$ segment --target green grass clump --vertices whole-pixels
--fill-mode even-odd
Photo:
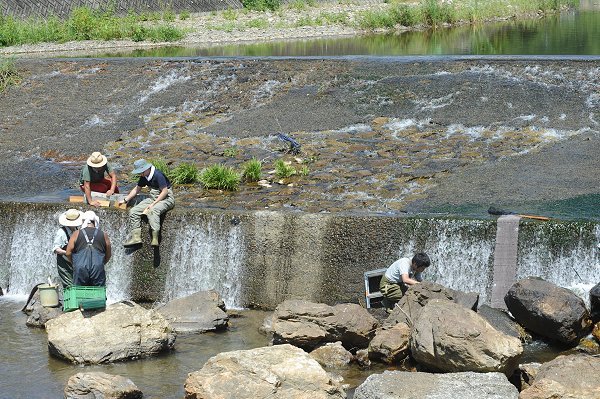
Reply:
[[[184,21],[190,18],[191,17],[191,13],[189,11],[185,10],[179,14],[179,19],[182,21]]]
[[[237,190],[241,178],[239,174],[233,170],[233,168],[217,164],[209,167],[203,170],[200,175],[200,180],[204,187],[208,189],[218,189],[232,191]]]
[[[275,172],[277,177],[280,178],[286,178],[291,176],[297,173],[294,167],[285,163],[283,160],[280,159],[275,162]]]
[[[437,0],[424,0],[421,4],[421,12],[423,21],[428,25],[433,26],[437,26],[444,23],[451,23],[457,20],[456,14],[455,10],[453,6],[447,3],[442,4]]]
[[[14,85],[19,83],[21,79],[13,60],[0,58],[0,92],[4,91],[8,86]]]
[[[310,172],[310,170],[307,165],[303,165],[299,172],[300,175],[303,176],[308,176],[308,175]]]
[[[242,173],[242,177],[248,182],[255,182],[261,179],[262,163],[258,160],[253,158],[253,159],[249,161],[244,164],[244,168]]]
[[[200,172],[195,164],[187,163],[181,163],[171,170],[169,177],[170,181],[174,184],[192,184],[196,183],[200,181]]]
[[[266,18],[256,18],[247,22],[246,25],[249,28],[255,28],[264,29],[268,28],[270,24]]]
[[[358,19],[358,23],[361,28],[373,30],[373,29],[384,28],[390,29],[396,26],[413,26],[419,23],[420,16],[417,8],[403,4],[397,4],[389,7],[388,9],[379,11],[368,11],[361,13]]]
[[[239,151],[236,147],[232,147],[230,148],[226,148],[228,149],[224,150],[223,155],[227,157],[234,158],[239,152]]]
[[[158,170],[162,172],[165,176],[169,177],[171,173],[171,172],[170,168],[168,164],[164,159],[160,158],[156,159],[152,159],[148,161]]]
[[[63,21],[53,17],[46,19],[34,19],[20,20],[10,16],[0,16],[0,46],[7,46],[45,42],[59,42],[89,40],[112,40],[131,39],[137,41],[145,40],[160,41],[172,41],[181,39],[184,35],[184,31],[168,24],[156,24],[151,26],[143,25],[143,21],[151,21],[154,14],[135,14],[130,12],[125,16],[118,16],[111,10],[95,10],[88,7],[78,7],[73,10],[67,19]]]
[[[242,0],[242,4],[246,9],[258,11],[274,11],[278,10],[281,6],[281,0]]]

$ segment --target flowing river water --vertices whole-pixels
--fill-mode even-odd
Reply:
[[[254,310],[235,311],[229,331],[178,337],[175,351],[156,358],[101,366],[78,366],[65,363],[48,356],[45,331],[25,327],[25,315],[20,312],[29,288],[54,272],[53,257],[48,252],[58,209],[42,210],[35,208],[12,214],[8,211],[0,214],[0,286],[8,295],[0,298],[0,398],[60,398],[68,378],[76,372],[99,370],[125,376],[133,380],[148,398],[181,398],[186,374],[199,369],[207,359],[219,352],[264,346],[268,339],[257,331],[267,313]],[[309,215],[282,218],[269,211],[258,211],[248,223],[244,217],[240,225],[228,216],[175,214],[169,227],[176,234],[167,240],[186,243],[182,246],[171,245],[164,255],[162,274],[164,289],[157,300],[169,300],[202,289],[217,289],[230,309],[248,306],[248,289],[240,279],[246,265],[259,256],[263,256],[266,275],[288,276],[272,264],[299,269],[316,259],[323,263],[322,274],[329,270],[325,258],[344,259],[344,254],[332,254],[326,243],[337,238],[330,232],[343,229],[360,231],[361,221],[322,222]],[[534,22],[511,22],[475,28],[462,28],[388,36],[234,46],[206,49],[164,49],[117,55],[132,56],[348,55],[357,54],[386,55],[413,54],[600,54],[599,14],[592,3],[591,9]],[[600,280],[598,193],[591,190],[544,201],[521,199],[520,204],[529,204],[528,210],[549,210],[557,217],[588,219],[549,225],[530,224],[524,227],[519,247],[518,277],[537,275],[573,290],[584,297],[589,287]],[[490,267],[493,257],[493,230],[489,220],[423,220],[392,228],[381,240],[393,242],[392,254],[403,254],[425,245],[437,261],[428,278],[458,289],[480,291],[485,301],[490,285]],[[526,153],[539,145],[557,142],[559,147],[564,136],[580,136],[581,125],[568,126],[563,130],[531,128],[535,140],[517,139],[505,148],[495,137],[506,133],[497,125],[489,135],[474,122],[474,128],[452,125],[442,132],[444,138],[458,142],[456,131],[471,145],[469,157],[480,157],[498,146],[508,156]],[[529,80],[552,90],[563,83],[563,77],[550,74],[562,69],[547,70],[532,65],[519,75],[510,67],[488,65],[469,69],[467,73],[515,82],[515,86]],[[87,114],[90,129],[102,129],[108,119],[113,118],[126,130],[137,118],[174,125],[181,121],[172,115],[185,119],[182,110],[161,111],[156,100],[145,113],[121,120],[117,112],[128,112],[125,107],[106,107],[107,115]],[[116,245],[115,258],[109,268],[109,301],[128,299],[136,295],[130,289],[134,267],[131,259]],[[343,152],[340,142],[355,146],[378,138],[369,131],[374,125],[354,124],[342,129],[317,132],[318,140]],[[128,86],[139,94],[126,106],[141,110],[155,93],[162,92],[170,85],[188,82],[189,78],[184,74],[161,77],[150,85]],[[403,140],[404,129],[412,129],[426,138],[429,134],[421,121],[407,118],[385,120],[385,137]],[[51,201],[68,193],[49,185],[49,193],[3,192],[3,198],[24,201]],[[538,342],[528,347],[523,361],[544,360],[554,357],[559,351]],[[477,204],[437,205],[433,210],[465,215],[481,214],[482,204]],[[109,220],[105,227],[117,243],[123,240],[125,219],[112,214],[101,215]],[[44,173],[73,177],[67,163],[50,163],[33,154]],[[380,366],[369,370],[352,369],[339,372],[353,388],[370,373],[382,371]],[[592,83],[568,86],[585,93],[593,109],[598,99],[593,78],[586,75]],[[422,103],[422,110],[437,110],[452,102],[452,98],[440,94],[437,102]],[[264,302],[277,303],[291,287],[266,286],[274,292]],[[116,158],[137,139],[126,135],[113,149]],[[374,193],[343,199],[351,206],[370,203]],[[264,225],[274,230],[261,241],[248,231],[248,224],[257,231]],[[270,93],[274,80],[266,79],[262,90],[255,93],[257,101]],[[432,157],[444,157],[424,141],[419,142]],[[357,253],[385,251],[376,245],[356,249]],[[79,70],[77,79],[96,74],[94,68]],[[598,140],[592,124],[584,133],[589,140]],[[68,67],[51,73],[45,79],[68,74]],[[153,133],[137,131],[151,143],[156,144]],[[428,75],[427,79],[435,80],[450,73],[444,71]],[[375,153],[366,147],[358,149],[368,160]],[[290,241],[299,246],[297,253],[285,247]],[[373,269],[375,256],[362,258]],[[207,89],[216,91],[220,82],[215,80]],[[200,109],[206,105],[191,101],[185,103]],[[353,173],[362,170],[366,161],[360,161]],[[34,79],[27,89],[33,89],[40,83]],[[383,95],[378,106],[386,107],[386,99]],[[271,143],[255,139],[262,148]],[[567,124],[571,115],[558,118]],[[412,165],[424,167],[423,159]],[[253,250],[268,247],[257,255]],[[308,225],[321,228],[301,230]],[[388,181],[378,192],[393,184]],[[320,287],[303,287],[318,292]],[[36,237],[45,237],[31,246]],[[536,116],[523,112],[523,118]],[[214,68],[207,62],[207,73]],[[357,89],[368,90],[367,83]],[[542,126],[546,117],[539,116]],[[553,79],[549,85],[542,79]],[[556,103],[560,93],[551,99]],[[430,210],[420,205],[417,210]]]

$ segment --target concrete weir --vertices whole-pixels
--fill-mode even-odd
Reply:
[[[363,302],[363,273],[368,270],[385,267],[399,257],[423,250],[431,256],[433,265],[426,273],[426,278],[459,290],[479,292],[483,302],[490,303],[496,278],[494,252],[496,236],[496,220],[397,217],[373,215],[365,216],[292,212],[233,212],[192,209],[176,209],[169,214],[164,223],[164,233],[159,252],[151,251],[148,237],[143,248],[131,254],[126,253],[121,246],[127,230],[125,211],[103,209],[98,211],[102,226],[113,240],[114,256],[107,266],[107,294],[110,300],[163,301],[200,290],[215,289],[222,295],[228,307],[250,307],[272,308],[287,298],[301,298],[326,303]],[[524,232],[519,238],[515,277],[537,275],[560,285],[578,289],[595,284],[600,278],[597,243],[598,224],[593,222],[521,222]],[[32,286],[51,277],[56,279],[55,261],[50,249],[58,214],[66,208],[56,204],[23,204],[0,202],[0,287],[8,294],[26,295]],[[562,265],[558,274],[554,265]]]

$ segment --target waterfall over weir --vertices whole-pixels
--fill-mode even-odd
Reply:
[[[100,209],[101,226],[108,234],[113,244],[113,257],[107,266],[107,294],[110,302],[128,299],[139,301],[166,301],[210,288],[220,294],[228,308],[255,306],[273,308],[287,298],[301,298],[323,303],[362,302],[364,293],[363,276],[364,271],[386,267],[400,256],[408,256],[417,251],[427,251],[433,264],[425,273],[425,278],[458,290],[479,292],[481,303],[489,303],[494,282],[493,264],[496,235],[496,220],[420,218],[272,212],[231,212],[200,209],[174,209],[165,219],[159,254],[153,253],[146,233],[143,248],[129,255],[122,247],[127,231],[127,214],[119,210]],[[564,287],[572,288],[581,295],[600,280],[600,251],[597,246],[600,229],[598,222],[534,222],[521,220],[516,278],[538,276]],[[6,295],[26,296],[33,286],[50,278],[57,280],[55,257],[51,251],[58,215],[67,208],[62,205],[0,203],[0,286]]]

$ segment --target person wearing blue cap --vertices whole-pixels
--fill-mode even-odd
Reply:
[[[140,175],[137,185],[131,190],[121,202],[126,203],[135,197],[139,193],[142,188],[146,186],[150,188],[150,198],[145,199],[140,202],[129,210],[129,222],[131,230],[131,237],[128,241],[124,243],[124,247],[131,247],[142,243],[141,236],[141,219],[142,215],[146,215],[150,225],[152,233],[152,237],[151,246],[159,246],[160,221],[161,215],[172,209],[175,203],[174,197],[170,182],[164,174],[149,162],[144,159],[139,159],[134,162],[134,169],[132,173]]]

